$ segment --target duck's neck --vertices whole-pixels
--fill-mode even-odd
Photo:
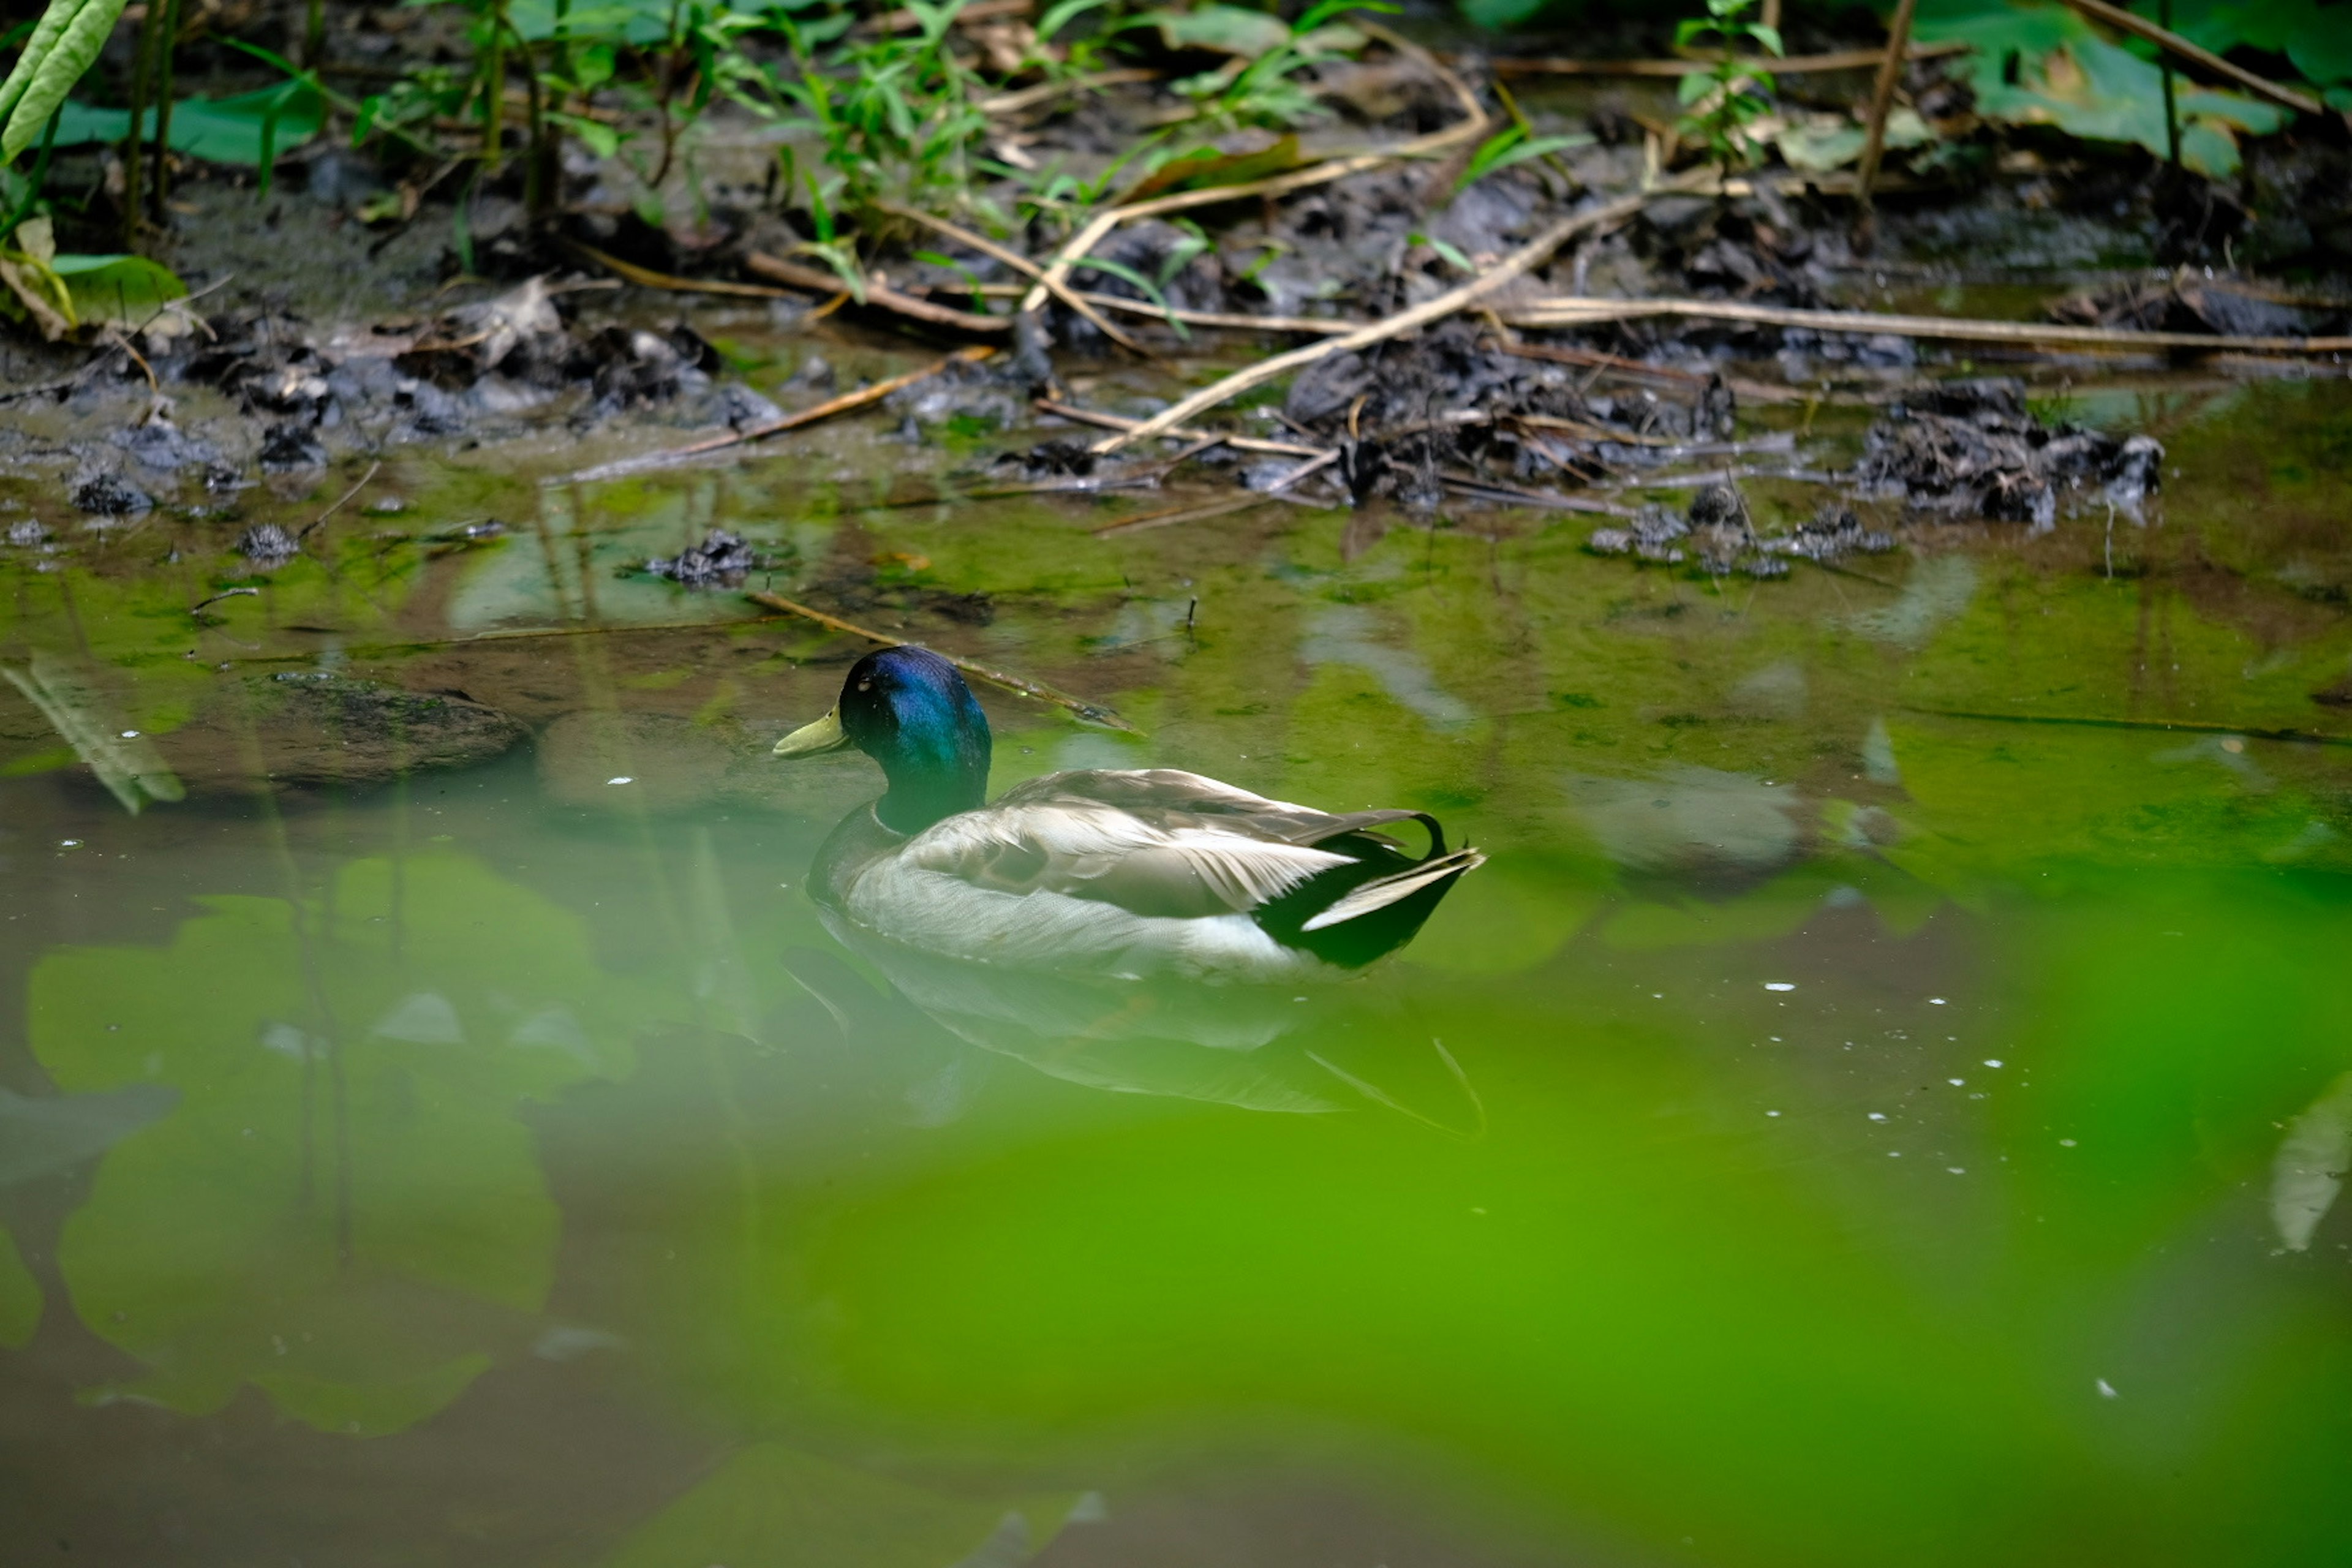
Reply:
[[[958,734],[953,750],[946,754],[897,757],[884,763],[889,788],[875,807],[877,817],[893,832],[911,836],[949,816],[977,808],[984,804],[991,755],[990,738],[983,732]]]

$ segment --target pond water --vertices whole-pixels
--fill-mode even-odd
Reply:
[[[302,558],[244,577],[224,522],[172,518],[10,550],[0,733],[0,1555],[12,1563],[939,1568],[1362,1565],[2343,1563],[2352,1537],[2336,1496],[2352,1456],[2352,1217],[2330,1206],[2352,1148],[2351,398],[2345,386],[2177,374],[2040,395],[2168,443],[2168,489],[2146,516],[1913,531],[1900,553],[1720,585],[1584,552],[1591,518],[1467,509],[1428,518],[1285,505],[1098,537],[1168,494],[879,505],[987,447],[953,423],[908,447],[882,421],[817,428],[747,461],[598,485],[537,482],[580,459],[566,442],[391,461]],[[999,787],[1055,767],[1167,763],[1319,806],[1423,808],[1488,854],[1396,961],[1355,984],[1262,1001],[1250,1039],[951,1028],[826,934],[801,886],[817,843],[878,781],[855,753],[785,766],[766,746],[831,704],[857,640],[619,570],[718,526],[751,538],[774,589],[1113,705],[1136,735],[987,689]],[[1862,413],[1776,409],[1817,468],[1851,451]],[[239,503],[299,526],[358,476]],[[1817,490],[1759,480],[1759,506],[1809,512]],[[369,680],[438,700],[385,715]]]

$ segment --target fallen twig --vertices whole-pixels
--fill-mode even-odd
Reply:
[[[1111,709],[958,656],[933,649],[965,674],[1024,696],[1060,706],[1085,721],[1130,733],[1141,732]],[[887,647],[908,647],[908,641],[879,633],[773,594],[754,591],[747,595],[754,604],[811,620],[826,627]]]
[[[1858,334],[1882,334],[1963,341],[2121,349],[2179,349],[2258,354],[2322,354],[2352,353],[2352,336],[2295,338],[2237,336],[1925,316],[1785,308],[1704,300],[1602,300],[1581,297],[1558,297],[1532,301],[1504,317],[1513,327],[1570,328],[1654,316],[1684,316]]]
[[[2104,0],[2063,0],[2066,5],[2084,16],[2153,44],[2205,72],[2219,77],[2274,105],[2300,113],[2320,115],[2325,106],[2306,95],[2271,81],[2200,47],[2181,36]]]
[[[1013,318],[981,315],[940,305],[897,289],[877,277],[864,282],[865,304],[932,325],[962,331],[995,334],[1011,331]],[[754,272],[798,289],[826,295],[841,293],[846,286],[835,273],[791,263],[757,250],[746,256],[744,265]]]
[[[1318,185],[1403,159],[1429,156],[1478,137],[1489,122],[1475,96],[1459,77],[1418,46],[1403,45],[1401,51],[1430,67],[1455,95],[1465,115],[1453,125],[1381,151],[1333,159],[1306,168],[1244,184],[1176,193],[1108,209],[1087,223],[1049,262],[1043,276],[1024,299],[1019,312],[1026,316],[1043,310],[1046,300],[1107,236],[1122,222],[1255,196],[1266,197]]]
[[[2077,716],[2040,715],[1941,709],[1904,704],[1900,710],[1927,716],[1965,721],[2153,731],[2183,731],[2315,745],[2352,746],[2352,736],[2285,728],[2267,729],[2186,721],[2149,721]]]
[[[372,480],[382,466],[381,459],[372,463],[365,474],[314,520],[300,530],[295,536],[299,542],[325,522],[353,498]]]
[[[1069,94],[1102,88],[1159,79],[1160,72],[1146,68],[1123,68],[1093,73],[1063,80],[1044,82],[1025,89],[978,100],[973,105],[983,114],[992,116],[1010,115]]]
[[[1234,435],[1228,436],[1200,430],[1173,428],[1159,433],[1166,438],[1197,440],[1213,436],[1236,449],[1286,456],[1313,457],[1324,455],[1328,448]],[[1133,430],[1144,422],[1077,407],[1041,397],[1034,405],[1042,411],[1078,422],[1113,430]]]
[[[1678,77],[1710,73],[1718,62],[1714,58],[1697,55],[1690,58],[1599,60],[1563,58],[1496,58],[1486,62],[1496,76],[1560,74],[1591,76]],[[1882,49],[1859,49],[1805,56],[1756,58],[1756,66],[1777,76],[1868,68],[1880,63],[1885,51]],[[1942,58],[1969,51],[1972,46],[1958,39],[1911,45],[1905,58],[1915,60]]]
[[[1106,454],[1137,439],[1164,432],[1250,389],[1333,355],[1401,336],[1475,305],[1548,259],[1559,247],[1580,233],[1616,223],[1637,213],[1647,201],[1673,187],[1662,186],[1656,190],[1633,194],[1558,221],[1525,245],[1466,283],[1382,321],[1367,324],[1348,334],[1285,353],[1234,374],[1186,397],[1135,428],[1096,443],[1095,451]]]
[[[935,375],[959,362],[973,363],[993,352],[979,346],[957,351],[927,366],[892,377],[774,420],[661,452],[616,460],[576,472],[557,482],[592,482],[667,468],[709,453],[779,434],[881,401],[891,394]]]
[[[690,292],[751,298],[797,298],[796,291],[724,279],[696,279],[664,273],[632,264],[567,237],[561,241],[572,251],[629,283],[675,292]],[[832,279],[837,290],[841,286],[837,279]]]
[[[1558,510],[1626,517],[1634,515],[1633,509],[1593,499],[1561,495],[1555,492],[1528,489],[1476,478],[1442,475],[1439,481],[1449,490],[1472,497],[1517,504],[1537,505]]]
[[[1908,48],[1916,0],[1899,0],[1889,26],[1889,40],[1875,79],[1866,122],[1864,142],[1855,174],[1855,198],[1864,216],[1872,212],[1871,193],[1884,153],[1885,126]]]
[[[1327,450],[1317,454],[1264,489],[1244,496],[1204,504],[1197,503],[1128,518],[1093,530],[1093,537],[1101,538],[1188,521],[1200,521],[1247,509],[1277,497],[1301,480],[1336,463],[1339,453]]]
[[[995,259],[1031,279],[1037,279],[1115,342],[1143,358],[1154,357],[1147,349],[1105,318],[1086,298],[1065,284],[1052,279],[1044,268],[1022,255],[947,220],[908,207],[886,202],[878,205],[883,211],[925,226],[952,240]]]

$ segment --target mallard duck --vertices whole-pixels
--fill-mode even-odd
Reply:
[[[796,759],[855,746],[882,765],[887,792],[839,824],[820,850],[807,884],[819,906],[866,931],[925,952],[995,965],[1133,980],[1159,974],[1218,981],[1268,982],[1341,976],[1409,942],[1455,880],[1485,860],[1475,848],[1446,849],[1440,824],[1424,813],[1396,809],[1333,814],[1265,797],[1191,773],[1170,769],[1063,771],[1024,782],[986,803],[992,742],[986,716],[953,664],[929,650],[905,645],[866,655],[851,668],[835,709],[776,743],[775,756]],[[1412,820],[1423,825],[1431,847],[1418,859],[1375,828]]]

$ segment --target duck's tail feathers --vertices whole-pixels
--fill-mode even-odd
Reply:
[[[1486,857],[1478,850],[1467,847],[1427,859],[1403,870],[1360,885],[1302,924],[1302,931],[1322,931],[1388,908],[1425,889],[1449,881],[1486,862]]]

